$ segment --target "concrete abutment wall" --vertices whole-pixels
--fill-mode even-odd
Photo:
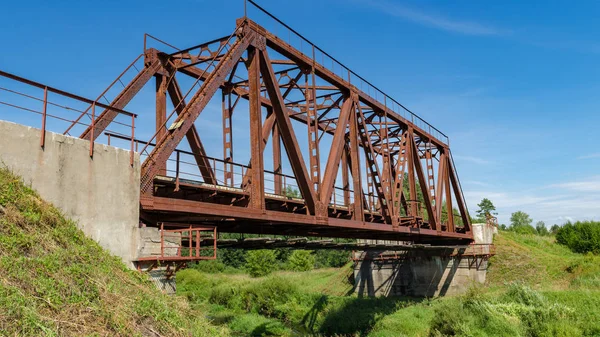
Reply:
[[[46,200],[62,210],[64,214],[74,220],[84,232],[113,254],[121,257],[128,266],[133,267],[131,260],[136,257],[140,241],[138,232],[139,228],[140,162],[138,154],[134,154],[133,166],[129,163],[131,152],[102,144],[94,144],[94,154],[92,159],[89,155],[90,145],[89,141],[50,132],[46,132],[45,148],[40,147],[41,130],[0,120],[0,162],[17,174]]]
[[[354,268],[355,292],[360,296],[404,296],[427,297],[462,294],[474,283],[481,284],[485,283],[487,271],[488,260],[482,256],[461,255],[460,249],[445,248],[433,249],[416,249],[399,252],[372,251],[366,252],[356,252],[354,257],[356,261]],[[473,224],[473,231],[476,244],[483,245],[492,244],[495,227],[485,224]],[[481,247],[482,250],[489,249],[486,245]],[[388,258],[381,260],[380,255]]]

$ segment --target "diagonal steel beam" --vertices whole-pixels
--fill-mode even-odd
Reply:
[[[201,141],[196,126],[192,125],[186,135],[187,140],[190,146],[191,151],[194,155],[194,158],[199,168],[201,174],[205,182],[209,184],[217,184],[214,172],[206,153],[205,149]],[[180,88],[175,76],[173,76],[167,88],[169,95],[178,115],[182,113],[186,107],[186,103],[184,99]]]
[[[358,132],[361,139],[364,151],[365,151],[366,165],[372,179],[375,188],[382,214],[387,224],[395,226],[396,222],[395,218],[391,216],[391,198],[382,185],[381,172],[377,161],[375,152],[369,138],[367,126],[364,115],[360,106],[357,104],[358,108],[358,112],[357,116],[358,120]]]
[[[123,109],[154,75],[162,68],[162,64],[158,58],[154,58],[151,64],[138,73],[136,76],[115,99],[111,102],[110,106],[119,109]],[[95,122],[89,126],[80,136],[80,138],[88,140],[93,136],[94,140],[99,136],[116,117],[119,114],[118,111],[105,109],[97,118]],[[93,124],[93,133],[92,130],[92,126]]]
[[[282,95],[278,88],[278,84],[273,71],[269,57],[266,51],[262,50],[260,53],[260,67],[263,78],[273,109],[280,134],[301,193],[305,201],[309,213],[314,215],[316,213],[317,199],[312,187],[312,183],[308,174],[303,157],[294,132]]]
[[[409,146],[411,146],[411,154],[413,157],[413,161],[419,182],[419,185],[422,192],[424,201],[428,215],[428,221],[432,228],[433,229],[437,229],[437,219],[432,206],[431,196],[427,188],[428,184],[424,174],[421,162],[415,142],[413,137],[409,137]]]
[[[328,205],[331,198],[335,183],[335,179],[337,175],[342,154],[346,143],[345,138],[346,130],[351,113],[354,108],[353,100],[348,98],[344,102],[341,109],[340,115],[334,136],[331,145],[331,147],[321,186],[322,190],[321,191],[320,199],[323,204]]]
[[[215,69],[202,85],[173,123],[167,135],[159,141],[143,164],[141,170],[141,194],[148,194],[152,192],[153,180],[157,172],[157,163],[165,162],[169,157],[193,124],[202,111],[220,87],[226,77],[231,71],[256,36],[256,32],[246,30],[242,37],[238,37],[227,53],[225,57],[217,64]]]
[[[465,229],[467,233],[471,231],[471,227],[467,209],[455,170],[452,159],[452,156],[450,152],[448,152],[447,161],[448,173],[451,182],[458,207],[462,218]]]
[[[435,210],[436,215],[439,222],[438,230],[441,230],[441,216],[443,207],[442,202],[444,192],[443,190],[445,186],[445,182],[448,178],[446,168],[447,160],[445,151],[441,151],[440,156],[438,170],[438,176],[437,187],[436,192],[437,190],[435,205],[436,205]],[[449,227],[446,228],[449,229]]]

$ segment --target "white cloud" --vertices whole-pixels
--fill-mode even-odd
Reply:
[[[553,185],[550,187],[554,187],[580,192],[600,192],[600,176],[596,177],[593,177],[585,181],[577,181],[558,184]]]
[[[458,161],[462,161],[480,165],[486,165],[490,163],[488,160],[478,157],[471,156],[453,155],[454,156],[452,157]]]
[[[509,34],[509,31],[503,30],[487,25],[481,24],[476,22],[459,20],[434,14],[428,13],[393,2],[385,0],[366,0],[361,2],[384,12],[389,15],[430,27],[442,30],[466,35],[481,36],[500,36]]]
[[[468,180],[463,182],[466,185],[474,185],[483,187],[487,187],[491,186],[491,184],[484,182],[473,180]]]
[[[529,214],[535,222],[542,220],[548,225],[565,223],[566,221],[591,220],[600,219],[600,176],[578,181],[574,181],[551,185],[544,188],[516,191],[501,191],[494,189],[465,191],[465,197],[470,211],[474,214],[481,199],[486,198],[490,199],[496,206],[500,223],[509,224],[511,213],[521,210]]]
[[[581,156],[576,159],[580,159],[579,160],[587,159],[600,158],[600,153],[591,153],[593,154],[585,155]]]

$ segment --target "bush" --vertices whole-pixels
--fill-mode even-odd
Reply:
[[[498,299],[484,296],[480,293],[471,291],[465,296],[455,299],[449,299],[442,305],[435,309],[435,314],[431,324],[430,336],[471,336],[475,335],[484,336],[578,336],[580,332],[566,324],[567,320],[573,315],[573,310],[566,306],[550,301],[540,293],[522,285],[512,284],[504,294]]]
[[[243,250],[239,249],[223,248],[218,250],[217,254],[220,261],[227,266],[235,268],[243,268],[246,262],[245,258],[247,253]]]
[[[252,277],[258,277],[265,276],[271,273],[275,268],[276,258],[274,250],[255,250],[253,251],[248,251],[246,255],[246,269]]]
[[[538,232],[533,226],[529,225],[517,225],[509,227],[509,230],[516,232],[514,233],[523,234],[534,234],[534,235],[538,234]]]
[[[217,260],[206,260],[204,261],[199,261],[191,266],[192,268],[205,273],[210,273],[212,274],[224,272],[226,267],[223,263]]]
[[[557,230],[556,237],[557,242],[566,246],[576,253],[584,253],[591,252],[595,254],[600,254],[600,222],[586,221],[579,221],[573,224],[569,222],[567,223]]]
[[[267,278],[242,289],[240,296],[242,303],[242,309],[248,312],[252,312],[271,317],[282,317],[282,312],[278,309],[283,306],[299,293],[296,286],[288,282],[283,278],[275,276]]]
[[[338,268],[344,266],[350,259],[350,252],[341,250],[318,250],[315,255],[316,268],[325,268],[329,267]]]
[[[315,264],[315,257],[311,251],[303,250],[294,250],[289,257],[287,262],[289,270],[298,271],[308,271],[313,269]]]

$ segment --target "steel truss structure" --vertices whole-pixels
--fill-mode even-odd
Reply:
[[[152,48],[144,49],[144,67],[124,89],[85,131],[80,137],[92,140],[102,134],[116,115],[116,109],[123,109],[154,76],[156,87],[156,131],[152,139],[144,141],[140,152],[144,159],[141,170],[141,217],[149,226],[165,222],[216,226],[220,232],[231,232],[399,240],[442,244],[467,243],[472,240],[470,221],[446,136],[414,115],[401,115],[391,106],[405,108],[386,96],[374,97],[352,83],[350,70],[346,76],[330,69],[315,58],[315,46],[311,44],[312,54],[300,51],[248,18],[240,18],[232,35],[170,53]],[[209,157],[201,138],[202,126],[195,122],[220,90],[222,101],[222,158]],[[242,114],[240,101],[247,102],[250,124],[243,127],[249,131],[250,163],[245,164],[234,161],[234,114]],[[181,165],[193,163],[198,173],[194,179],[184,178]],[[195,82],[186,95],[180,85],[182,77]],[[265,152],[270,144],[273,158],[266,159]],[[272,171],[264,169],[266,160],[272,160]],[[167,111],[167,98],[175,109]],[[283,167],[291,168],[290,174],[284,172]],[[297,189],[300,195],[293,195],[292,189]],[[184,162],[185,155],[194,161]],[[179,145],[186,143],[189,151]]]

